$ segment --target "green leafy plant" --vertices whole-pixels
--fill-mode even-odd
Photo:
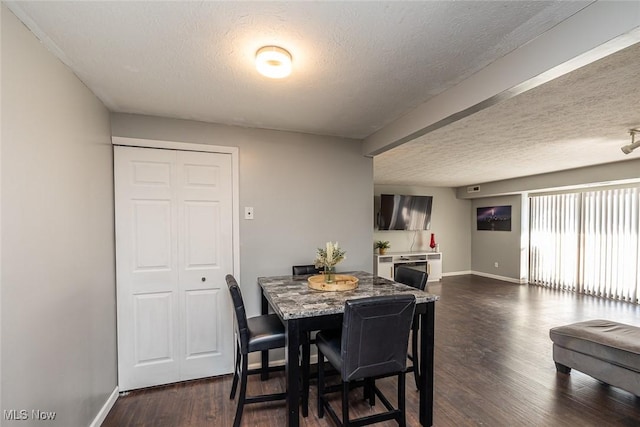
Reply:
[[[390,247],[390,242],[388,241],[383,241],[379,240],[374,242],[374,249],[389,249]]]

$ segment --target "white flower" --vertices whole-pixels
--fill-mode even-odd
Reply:
[[[345,251],[339,248],[338,242],[327,242],[324,249],[318,247],[317,257],[316,255],[315,264],[316,268],[327,267],[333,267],[344,259],[345,259]]]

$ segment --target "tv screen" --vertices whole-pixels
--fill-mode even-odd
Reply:
[[[382,194],[380,209],[378,217],[378,226],[379,230],[426,230],[430,228],[432,201],[432,196],[398,195]]]

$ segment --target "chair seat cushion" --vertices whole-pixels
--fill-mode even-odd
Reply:
[[[248,352],[252,352],[284,347],[285,345],[285,329],[277,314],[269,314],[252,317],[247,319],[248,329],[249,333]]]
[[[596,319],[557,327],[550,329],[550,339],[557,345],[573,351],[592,356],[596,358],[640,373],[640,328],[607,320]]]
[[[339,372],[342,372],[341,342],[341,330],[337,329],[338,330],[324,330],[316,334],[316,344],[318,348],[324,355],[335,369]]]

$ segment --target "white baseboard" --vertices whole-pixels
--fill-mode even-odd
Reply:
[[[467,271],[448,272],[441,275],[444,277],[455,276],[464,275],[468,275],[473,274],[473,272],[469,270]]]
[[[496,275],[482,272],[469,270],[470,271],[462,271],[443,273],[442,276],[444,277],[464,275],[476,275],[480,276],[513,283],[520,284],[526,284],[528,283],[526,279],[517,279],[509,277]]]
[[[482,272],[474,271],[472,271],[471,274],[503,281],[505,281],[517,284],[527,284],[527,281],[523,279],[517,279],[509,277],[501,276]]]
[[[280,366],[284,366],[285,364],[285,360],[283,359],[279,359],[277,360],[269,360],[269,366],[271,367]],[[250,363],[248,366],[249,369],[258,369],[262,366],[260,361],[258,362]]]
[[[119,390],[117,385],[114,390],[111,394],[98,413],[90,425],[90,427],[100,427],[103,422],[111,409],[114,405],[118,397]]]
[[[285,360],[283,359],[280,359],[276,360],[270,360],[269,365],[270,366],[284,366],[285,364]],[[310,363],[312,364],[317,363],[318,358],[317,354],[312,352],[310,356]],[[249,369],[257,369],[261,368],[261,362],[257,362],[249,364]]]

